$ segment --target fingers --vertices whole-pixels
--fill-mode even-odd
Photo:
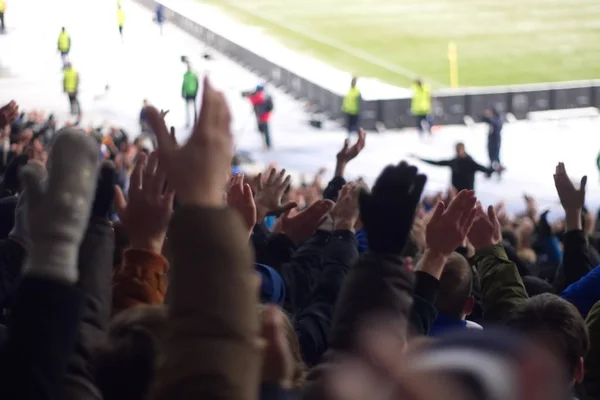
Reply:
[[[129,197],[131,198],[136,196],[140,194],[142,189],[143,180],[143,176],[146,165],[147,156],[144,152],[137,155],[136,163],[133,170],[130,178]]]
[[[488,208],[487,213],[487,215],[489,219],[492,223],[498,223],[498,219],[494,207],[490,205]]]
[[[158,145],[158,150],[161,157],[167,156],[175,147],[171,136],[165,122],[164,118],[161,113],[154,107],[150,106],[146,108],[146,114],[148,118],[148,122],[153,132],[155,133]]]
[[[442,215],[446,209],[445,204],[441,201],[440,200],[437,204],[433,213],[431,216],[430,221],[432,223],[434,223],[439,220]]]

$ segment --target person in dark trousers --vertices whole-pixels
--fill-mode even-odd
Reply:
[[[503,128],[504,118],[494,107],[489,107],[484,114],[483,121],[487,123],[489,127],[488,138],[488,153],[491,167],[499,171],[501,166],[500,160],[501,138],[501,133]]]
[[[5,0],[0,0],[0,33],[4,33],[5,32],[5,28],[4,15],[6,8],[6,4]]]
[[[74,115],[81,115],[81,111],[79,102],[77,98],[79,85],[79,75],[77,71],[72,67],[71,63],[67,63],[64,73],[63,86],[64,92],[68,95],[70,107],[70,113]]]
[[[358,133],[360,116],[361,94],[360,90],[356,86],[357,82],[357,78],[353,77],[351,82],[351,86],[348,92],[343,99],[341,111],[345,115],[346,119],[346,124],[348,135],[351,135],[353,132]]]
[[[70,35],[66,31],[65,27],[62,27],[61,31],[58,38],[58,51],[60,52],[63,65],[63,69],[66,68],[69,61],[69,55],[71,43]]]
[[[154,21],[158,24],[160,32],[160,35],[164,34],[163,33],[163,26],[165,21],[164,10],[164,6],[161,4],[157,4],[155,12]]]
[[[198,115],[197,114],[196,99],[199,87],[199,83],[197,75],[192,71],[191,65],[187,62],[187,70],[184,75],[182,87],[182,96],[186,103],[186,127],[190,128],[190,105],[193,109],[194,117],[194,124],[196,123]]]
[[[475,173],[480,172],[485,173],[488,178],[496,171],[492,168],[482,166],[472,159],[472,157],[466,153],[464,143],[456,143],[456,157],[449,160],[442,160],[438,161],[421,158],[416,156],[414,157],[425,163],[432,165],[450,167],[452,172],[451,179],[451,184],[458,191],[465,190],[474,190]]]
[[[271,96],[265,92],[263,85],[257,85],[256,89],[252,92],[243,92],[242,95],[248,98],[253,105],[258,125],[258,129],[263,138],[265,150],[269,150],[272,148],[272,144],[270,136],[270,128],[269,124],[273,108],[273,102]]]

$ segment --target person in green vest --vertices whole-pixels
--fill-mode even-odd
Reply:
[[[197,114],[196,99],[199,87],[199,81],[197,75],[193,71],[188,61],[187,66],[187,70],[183,77],[182,92],[182,96],[186,103],[186,127],[190,128],[190,105],[193,109],[194,117],[194,125],[197,121]]]
[[[353,77],[351,82],[351,86],[348,92],[343,99],[341,111],[345,115],[348,134],[349,136],[353,132],[358,133],[359,129],[360,112],[361,98],[361,94],[360,90],[356,86],[357,82],[357,78]]]
[[[119,4],[117,11],[117,19],[119,32],[121,39],[122,42],[123,40],[123,29],[126,17],[125,13],[121,6]]]
[[[411,113],[416,119],[416,126],[421,137],[426,129],[430,136],[432,132],[433,122],[431,117],[432,105],[431,89],[429,85],[423,83],[421,79],[416,79],[412,87],[413,95],[411,103]]]
[[[61,31],[58,38],[58,50],[61,55],[63,65],[63,69],[65,69],[69,61],[68,57],[70,50],[71,42],[70,35],[66,31],[65,27],[62,27]]]
[[[77,71],[72,67],[71,63],[67,63],[64,71],[63,84],[63,88],[64,92],[68,95],[70,107],[70,114],[81,116],[80,104],[77,98],[79,85],[79,75]]]

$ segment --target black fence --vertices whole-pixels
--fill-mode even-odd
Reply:
[[[529,112],[590,107],[600,108],[600,80],[540,85],[521,85],[459,90],[446,90],[435,93],[434,117],[436,124],[446,125],[453,124],[462,124],[466,115],[477,119],[487,107],[493,106],[506,113],[511,113],[518,119],[524,119]],[[236,62],[259,75],[271,84],[277,86],[296,98],[305,100],[314,105],[315,109],[332,119],[340,118],[342,97],[322,87],[271,62],[264,58],[200,25],[187,17],[165,7],[165,15],[167,20]],[[410,98],[371,100],[362,102],[361,125],[366,129],[375,129],[376,123],[381,122],[389,129],[415,126],[414,117],[410,115]],[[135,0],[153,11],[158,3],[154,0]]]

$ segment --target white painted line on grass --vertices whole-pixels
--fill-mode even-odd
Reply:
[[[266,16],[262,13],[256,12],[247,7],[232,3],[228,0],[221,0],[231,7],[240,10],[245,13],[266,21],[270,23],[299,35],[349,54],[356,58],[368,63],[398,74],[406,78],[413,79],[417,77],[421,77],[427,82],[435,86],[442,88],[448,87],[447,85],[428,78],[427,77],[397,65],[388,62],[362,50],[334,40],[328,37],[313,33],[308,33],[298,28],[293,26],[288,23],[284,24],[271,17]]]

